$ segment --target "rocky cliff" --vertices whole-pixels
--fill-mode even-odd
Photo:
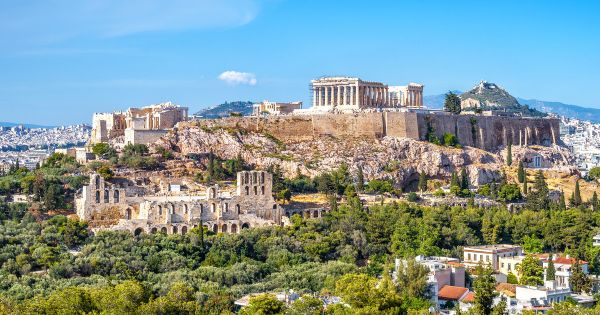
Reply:
[[[193,126],[187,126],[172,131],[155,145],[172,148],[181,155],[200,154],[211,152],[224,159],[233,159],[239,155],[248,163],[260,168],[276,165],[280,166],[286,176],[293,177],[299,172],[311,176],[334,169],[344,162],[350,166],[351,171],[355,171],[358,166],[362,166],[366,179],[391,179],[400,187],[411,186],[418,178],[418,173],[425,172],[430,178],[447,179],[453,171],[457,171],[464,167],[468,170],[472,184],[483,184],[499,178],[504,162],[500,153],[496,154],[475,148],[468,147],[460,149],[440,146],[425,142],[406,138],[386,137],[379,139],[369,139],[322,137],[310,140],[282,141],[270,135],[239,129]],[[552,148],[543,148],[540,150],[556,150]]]

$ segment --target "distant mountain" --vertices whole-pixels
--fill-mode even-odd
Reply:
[[[236,101],[232,102],[226,102],[209,108],[203,109],[195,113],[194,116],[202,118],[210,119],[230,116],[231,113],[240,113],[245,116],[250,115],[253,109],[253,102],[249,101]]]
[[[5,122],[0,122],[0,127],[12,127],[20,125],[23,125],[23,127],[32,129],[37,128],[45,128],[43,129],[55,128],[55,126],[48,126],[32,124],[28,124],[24,123],[24,124],[19,123]]]
[[[424,105],[431,109],[442,109],[444,105],[445,97],[445,93],[443,94],[433,95],[429,95],[423,96],[423,99]],[[449,91],[459,95],[463,92],[456,90],[452,90],[454,91]]]
[[[591,121],[595,123],[600,123],[600,109],[583,107],[575,105],[571,105],[558,102],[542,101],[534,99],[528,99],[517,98],[520,103],[544,112],[557,114],[557,115],[584,120]]]

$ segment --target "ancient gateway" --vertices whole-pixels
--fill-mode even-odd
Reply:
[[[94,113],[93,117],[91,138],[90,143],[108,142],[123,136],[122,142],[126,144],[146,144],[154,142],[172,128],[179,122],[188,120],[188,108],[179,106],[168,102],[139,108],[130,108],[126,111],[122,112],[102,113]]]
[[[364,81],[355,77],[325,77],[310,81],[313,95],[313,110],[328,110],[335,109],[339,111],[355,111],[372,108],[391,108],[406,107],[421,108],[423,105],[423,85],[414,83],[404,86],[389,86],[379,82],[374,82]]]
[[[272,175],[264,171],[242,171],[237,174],[237,190],[233,193],[219,190],[219,185],[209,186],[204,195],[159,195],[149,192],[143,187],[124,179],[104,180],[99,174],[93,174],[88,185],[83,187],[75,202],[79,219],[89,222],[92,232],[105,229],[118,230],[128,230],[135,234],[163,232],[169,234],[185,234],[192,228],[202,225],[215,232],[230,233],[239,233],[241,229],[272,225],[283,226],[288,224],[291,212],[286,214],[284,210],[272,197]],[[321,217],[321,212],[315,211],[314,217]]]

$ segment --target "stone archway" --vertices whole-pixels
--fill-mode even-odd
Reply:
[[[157,229],[158,228],[154,227],[151,229],[151,234],[156,234],[157,233]]]
[[[227,225],[228,224],[223,224],[221,227],[221,232],[223,233],[227,233],[228,228]]]
[[[244,229],[249,229],[251,227],[250,223],[246,223],[248,222],[244,223],[243,223],[241,228]]]
[[[137,236],[138,236],[144,232],[142,228],[140,226],[138,229],[137,227],[134,231],[134,235]]]
[[[172,234],[177,234],[178,233],[178,229],[177,226],[173,226],[172,229]]]
[[[166,227],[162,227],[161,229],[161,233],[166,234],[167,234],[167,228]]]
[[[217,224],[214,224],[212,229],[214,233],[218,233],[218,228]]]
[[[187,226],[183,226],[181,230],[181,234],[184,235],[187,233],[188,229],[188,228]]]
[[[313,215],[314,218],[319,218],[319,214],[318,210],[314,210]]]
[[[237,226],[235,223],[231,225],[230,231],[232,234],[236,234],[237,232]]]

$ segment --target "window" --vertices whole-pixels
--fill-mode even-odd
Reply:
[[[264,184],[265,179],[265,175],[264,172],[261,172],[261,182],[259,183]]]
[[[256,186],[254,186],[254,195],[258,195],[258,191]]]
[[[158,206],[159,216],[162,216],[162,207],[160,205]]]
[[[467,260],[469,260],[470,262],[471,258],[471,254],[469,254],[471,253],[467,254]]]
[[[213,214],[216,210],[216,204],[214,203],[212,203],[211,208],[211,212],[213,212]]]
[[[511,271],[511,263],[508,263],[507,266],[508,266],[507,270],[510,271]]]
[[[501,263],[501,268],[504,268],[504,263]]]
[[[95,179],[95,181],[96,187],[100,186],[100,177],[98,174]]]
[[[264,195],[265,194],[265,190],[264,186],[261,186],[261,195]]]
[[[120,195],[119,191],[117,190],[115,190],[113,195],[114,203],[119,203]]]
[[[256,184],[257,182],[257,174],[255,171],[253,174],[253,183]]]
[[[224,212],[227,212],[228,210],[228,203],[225,203],[224,206]]]
[[[486,255],[486,261],[489,262],[490,260],[490,256],[488,255]]]
[[[100,203],[100,192],[97,190],[95,194],[95,199],[96,203]]]
[[[245,188],[245,194],[248,195],[249,195],[249,188],[247,185]]]
[[[104,194],[104,203],[109,203],[109,190],[107,189],[105,189]]]

